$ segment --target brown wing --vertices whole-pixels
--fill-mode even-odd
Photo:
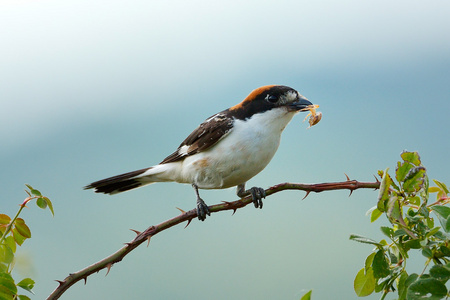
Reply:
[[[197,127],[180,145],[176,151],[164,159],[161,164],[178,161],[186,157],[208,149],[215,144],[231,130],[233,126],[233,119],[227,116],[223,113],[218,113],[208,119]]]

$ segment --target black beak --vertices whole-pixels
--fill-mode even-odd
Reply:
[[[292,103],[288,106],[289,110],[294,111],[298,111],[305,108],[310,105],[314,105],[312,103],[305,98],[301,97],[300,96],[299,100]]]

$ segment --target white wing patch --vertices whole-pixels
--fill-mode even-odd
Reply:
[[[186,156],[188,153],[188,151],[190,147],[189,145],[184,145],[178,149],[178,154],[181,156]]]

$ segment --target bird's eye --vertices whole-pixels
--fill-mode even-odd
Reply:
[[[266,97],[266,100],[272,103],[276,103],[278,101],[278,97],[277,96],[268,94]]]

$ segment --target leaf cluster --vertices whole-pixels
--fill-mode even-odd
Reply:
[[[31,278],[26,278],[16,283],[11,274],[14,267],[15,257],[17,246],[22,246],[26,239],[31,239],[31,232],[24,219],[18,217],[22,211],[30,201],[35,200],[38,207],[44,209],[48,207],[53,215],[54,214],[52,202],[46,197],[42,196],[41,192],[33,188],[29,185],[26,185],[28,189],[26,192],[28,196],[21,205],[16,215],[12,218],[5,214],[0,214],[0,299],[4,300],[15,299],[25,300],[30,299],[27,295],[18,295],[18,287],[32,293],[32,289],[35,283]]]
[[[378,242],[369,238],[357,235],[351,235],[350,239],[359,242],[376,246],[371,254],[366,258],[364,266],[357,274],[354,283],[354,288],[357,295],[361,297],[369,295],[374,292],[381,293],[381,299],[385,298],[388,293],[398,293],[398,300],[435,299],[441,299],[448,296],[447,282],[450,278],[450,207],[446,206],[450,201],[448,189],[444,183],[434,180],[436,187],[429,187],[429,180],[417,152],[403,152],[401,156],[402,160],[397,163],[394,179],[388,174],[389,169],[378,172],[381,179],[377,205],[369,211],[372,223],[384,214],[388,220],[391,226],[382,226],[381,231],[387,238]],[[425,265],[421,274],[409,274],[406,269],[408,260],[412,251],[420,251],[425,260]],[[436,201],[430,204],[428,202],[430,193],[437,193]],[[437,217],[440,226],[436,226],[433,215]]]

